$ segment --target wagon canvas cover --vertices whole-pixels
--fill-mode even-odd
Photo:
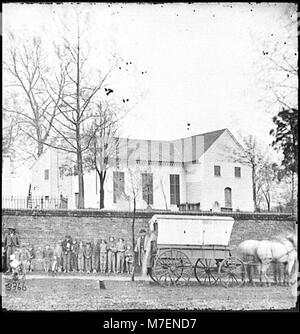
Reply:
[[[172,245],[217,245],[228,246],[232,229],[234,223],[234,219],[230,217],[208,216],[188,216],[166,215],[154,215],[150,221],[150,226],[156,222],[158,227],[157,244]]]

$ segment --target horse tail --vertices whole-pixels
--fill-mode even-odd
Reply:
[[[258,247],[256,248],[254,254],[255,252],[255,257],[257,261],[258,259],[258,261],[261,265],[262,261],[262,260],[258,254],[258,248],[260,247]]]

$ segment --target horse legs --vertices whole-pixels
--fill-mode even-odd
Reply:
[[[293,268],[291,269],[292,279],[291,284],[294,285],[292,284],[297,284],[297,280],[299,272],[299,263],[297,257],[295,257],[294,264],[290,266]]]
[[[287,284],[287,273],[288,269],[287,267],[287,263],[283,263],[283,286],[286,286]]]
[[[265,278],[266,285],[269,286],[270,286],[269,277],[268,279],[267,272],[266,274],[268,268],[270,264],[271,263],[262,263],[261,266],[261,275],[262,276]],[[263,284],[262,279],[262,277],[261,277],[260,277],[261,286]]]
[[[274,281],[277,286],[277,284],[281,285],[281,271],[280,262],[274,262],[273,265],[273,269]]]
[[[281,275],[282,271],[281,264],[280,262],[277,262],[278,273],[279,285],[283,284],[282,283],[282,279]]]
[[[259,273],[259,278],[260,284],[262,287],[263,282],[262,284],[262,263],[259,263],[258,267]]]
[[[265,269],[264,270],[265,266],[263,263],[259,263],[259,276],[260,286],[263,286],[264,285],[263,278],[264,277],[265,277],[264,273]]]
[[[278,267],[276,261],[273,265],[273,270],[274,282],[277,286],[278,281],[277,283],[278,273]]]
[[[253,275],[252,277],[253,271],[252,264],[247,264],[246,267],[248,277],[249,281],[249,284],[253,285],[254,287],[255,285],[255,283],[253,281]]]
[[[296,258],[294,259],[292,259],[286,263],[285,264],[285,277],[286,285],[289,286],[290,284],[290,279],[293,269],[295,270],[296,268],[297,263],[296,262]],[[296,273],[297,275],[297,272]],[[293,285],[293,282],[292,283]]]
[[[255,284],[253,280],[254,271],[254,267],[253,264],[250,264],[249,266],[250,268],[249,269],[251,280],[248,281],[253,285],[251,286],[255,286]]]

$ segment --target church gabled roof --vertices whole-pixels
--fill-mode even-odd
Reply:
[[[142,139],[120,138],[115,138],[116,146],[112,151],[113,152],[109,158],[110,159],[115,160],[149,162],[149,161],[156,162],[164,162],[168,163],[172,162],[177,163],[186,163],[196,161],[208,150],[225,131],[228,131],[235,141],[235,139],[228,129],[222,129],[173,140],[150,140]],[[45,150],[45,154],[49,150]]]
[[[143,161],[157,161],[168,162],[173,161],[178,163],[195,161],[199,159],[214,143],[227,129],[222,129],[218,130],[178,139],[169,141],[163,140],[144,140],[119,138],[120,146],[121,147],[119,158],[123,159],[127,159],[129,151],[134,153],[130,158]]]
[[[227,129],[220,129],[222,130],[218,130],[201,134],[204,138],[204,152],[206,152],[210,147],[220,136],[220,135],[224,133]]]

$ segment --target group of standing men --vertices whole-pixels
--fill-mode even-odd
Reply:
[[[106,240],[102,239],[84,243],[75,239],[73,240],[71,236],[66,236],[61,245],[61,249],[59,249],[59,243],[54,250],[54,255],[53,257],[56,262],[56,271],[73,272],[81,272],[94,273],[99,272],[103,273],[107,272],[120,273],[126,272],[131,274],[133,259],[133,253],[130,245],[126,245],[123,238],[119,238],[116,243],[114,237],[110,237],[108,243]]]
[[[9,265],[11,255],[19,253],[19,257],[23,257],[20,255],[24,250],[24,260],[26,254],[26,263],[30,264],[30,270],[38,270],[38,261],[41,260],[43,264],[43,268],[45,272],[53,271],[74,272],[81,272],[94,273],[98,272],[105,273],[105,272],[112,273],[132,273],[133,267],[133,261],[135,256],[137,266],[142,266],[144,256],[146,251],[147,235],[145,230],[141,230],[136,242],[134,251],[132,251],[131,246],[125,243],[124,238],[119,238],[117,242],[113,236],[110,237],[108,242],[102,239],[84,243],[67,235],[62,242],[57,242],[53,249],[48,244],[42,251],[40,246],[35,253],[34,249],[30,252],[22,246],[20,250],[20,240],[16,232],[15,228],[9,228],[2,245],[2,270],[5,268],[11,270]]]

